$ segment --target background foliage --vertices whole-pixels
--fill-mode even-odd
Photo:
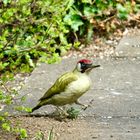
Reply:
[[[14,75],[19,72],[31,72],[35,68],[37,61],[45,62],[49,63],[53,63],[60,60],[60,56],[65,54],[69,49],[74,48],[78,48],[79,45],[85,43],[85,44],[90,43],[95,32],[101,32],[106,35],[110,35],[116,28],[124,28],[126,24],[122,24],[123,21],[127,21],[130,16],[138,11],[140,6],[138,2],[133,0],[118,0],[114,1],[108,0],[1,0],[0,3],[0,75],[1,79],[0,81],[1,87],[5,87],[0,91],[0,99],[1,105],[8,105],[13,103],[13,97],[18,93],[14,90],[8,89],[5,85],[8,80],[13,80]],[[7,118],[8,114],[7,112],[0,117],[2,128],[8,131],[12,131],[20,133],[20,139],[27,137],[26,130],[22,129],[12,129]],[[29,109],[22,107],[21,111],[22,110],[29,111]]]
[[[72,47],[78,47],[80,44],[79,40],[80,42],[83,38],[85,43],[88,43],[92,38],[93,34],[96,30],[100,30],[104,31],[108,33],[116,29],[117,26],[124,26],[115,19],[127,19],[130,14],[135,12],[139,9],[136,4],[133,0],[129,1],[125,1],[120,0],[116,1],[105,0],[76,0],[78,1],[70,0],[21,0],[18,1],[14,0],[2,0],[0,3],[0,16],[1,14],[0,23],[0,72],[1,74],[7,71],[14,73],[18,71],[23,72],[28,72],[32,70],[35,66],[37,59],[44,62],[51,63],[56,62],[59,58],[60,53],[62,55]]]

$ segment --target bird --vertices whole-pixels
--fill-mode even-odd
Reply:
[[[79,105],[84,105],[78,101],[79,98],[90,89],[92,81],[91,83],[91,80],[89,74],[90,73],[92,69],[99,67],[101,66],[99,65],[94,65],[92,60],[88,59],[82,59],[78,61],[75,68],[71,72],[67,72],[58,78],[56,81],[46,92],[39,100],[37,105],[33,108],[32,107],[31,113],[43,106],[48,105],[52,105],[57,106],[57,107],[75,103]]]

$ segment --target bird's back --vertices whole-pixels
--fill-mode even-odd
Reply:
[[[40,101],[49,98],[47,99],[51,98],[51,97],[61,93],[62,92],[64,92],[69,84],[70,83],[77,80],[78,77],[72,72],[68,72],[62,75],[62,76],[58,78],[54,84],[55,85],[51,85],[53,86],[49,89],[48,90],[44,95],[41,99],[40,97]]]

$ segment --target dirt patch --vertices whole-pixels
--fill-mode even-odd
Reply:
[[[36,140],[35,138],[38,133],[39,135],[39,132],[42,132],[44,139],[45,140],[47,140],[49,134],[52,129],[53,135],[53,140],[69,140],[73,139],[80,140],[85,139],[91,135],[91,129],[86,121],[82,118],[80,118],[76,120],[69,120],[61,121],[61,122],[56,120],[52,118],[46,117],[12,117],[11,119],[12,123],[14,126],[18,126],[27,130],[28,136],[27,140]],[[0,140],[9,140],[9,136],[10,138],[10,140],[16,140],[17,136],[1,131],[0,132]]]

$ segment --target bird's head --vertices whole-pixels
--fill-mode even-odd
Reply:
[[[78,72],[85,73],[89,73],[93,68],[100,67],[100,65],[93,65],[93,62],[91,60],[87,59],[81,59],[81,60],[77,62],[76,69]]]

